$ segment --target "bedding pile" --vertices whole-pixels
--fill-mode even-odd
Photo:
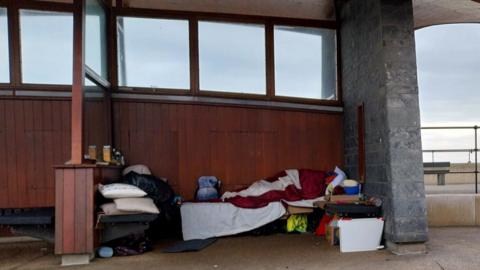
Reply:
[[[221,198],[223,202],[184,203],[181,208],[183,240],[202,239],[223,236],[232,235],[253,230],[279,219],[287,214],[286,205],[314,208],[313,203],[324,199],[327,184],[335,180],[340,183],[346,176],[340,169],[336,168],[334,172],[328,172],[304,169],[296,169],[286,170],[272,177],[255,182],[247,188],[233,192],[225,192]]]
[[[229,202],[238,207],[245,208],[259,208],[267,206],[271,202],[287,201],[291,202],[314,199],[325,195],[327,172],[321,171],[302,169],[298,170],[292,169],[280,173],[273,177],[258,181],[254,183],[247,188],[236,192],[225,192],[222,197],[222,201]]]

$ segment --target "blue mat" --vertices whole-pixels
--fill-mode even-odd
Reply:
[[[205,248],[214,243],[217,239],[218,238],[210,238],[208,239],[198,239],[179,242],[163,250],[163,252],[167,253],[171,253],[188,252],[199,251]]]

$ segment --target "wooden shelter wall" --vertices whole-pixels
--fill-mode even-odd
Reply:
[[[319,112],[310,112],[219,106],[175,104],[169,104],[154,102],[124,101],[115,101],[113,104],[115,145],[123,151],[129,164],[146,164],[156,176],[166,177],[177,192],[188,199],[193,197],[196,187],[196,179],[203,175],[215,175],[223,181],[223,190],[232,190],[246,186],[257,180],[274,174],[287,168],[306,168],[332,170],[334,166],[343,164],[343,148],[342,115]]]
[[[70,100],[40,99],[0,99],[0,208],[16,208],[47,207],[54,206],[54,171],[53,166],[63,164],[70,158],[71,114]],[[102,109],[102,103],[87,101],[85,106],[87,107],[86,119],[90,119],[86,125],[86,143],[101,145],[105,140],[104,118],[98,116],[98,112]]]
[[[343,163],[342,115],[329,113],[276,110],[269,109],[203,105],[169,104],[155,102],[113,101],[115,145],[122,149],[129,164],[143,163],[149,166],[155,175],[167,177],[178,193],[192,199],[196,185],[196,179],[202,175],[215,175],[224,181],[224,190],[230,190],[246,186],[256,180],[287,168],[310,168],[327,170]],[[70,101],[50,99],[0,99],[0,150],[0,184],[0,208],[15,208],[46,207],[54,205],[54,165],[64,164],[70,157]],[[106,138],[103,117],[97,117],[101,109],[101,102],[90,102],[86,103],[86,147],[90,144],[102,145]]]

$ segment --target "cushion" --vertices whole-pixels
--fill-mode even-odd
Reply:
[[[118,210],[125,211],[135,211],[145,213],[157,214],[160,212],[159,210],[155,205],[152,199],[150,198],[120,198],[114,200],[116,206]]]
[[[113,184],[103,185],[99,184],[98,187],[99,192],[106,198],[112,199],[123,198],[134,198],[143,197],[147,195],[147,193],[141,189],[135,186],[127,184],[115,183]]]
[[[106,204],[102,204],[100,207],[105,214],[106,215],[128,215],[139,214],[142,212],[126,211],[122,211],[117,209],[115,203],[104,203]]]
[[[148,167],[145,165],[137,164],[139,165],[133,165],[128,167],[123,170],[122,174],[125,175],[132,171],[133,171],[139,174],[144,174],[151,175],[151,173]]]

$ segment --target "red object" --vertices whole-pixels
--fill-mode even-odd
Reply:
[[[326,185],[330,184],[336,177],[337,175],[335,174],[327,177],[326,177],[325,181]]]
[[[315,232],[315,235],[318,236],[324,236],[326,233],[326,227],[330,222],[333,218],[333,216],[323,215],[323,216]]]
[[[343,187],[339,185],[335,187],[332,193],[332,195],[341,195],[345,194],[345,191]]]
[[[311,170],[307,169],[300,169],[299,172],[302,189],[302,199],[313,199],[325,194],[326,185],[325,182],[326,177],[326,173],[322,171]]]
[[[238,195],[225,199],[225,201],[229,202],[238,207],[245,208],[260,208],[265,206],[272,202],[284,200],[289,201],[295,201],[307,199],[313,199],[322,196],[325,192],[326,187],[325,182],[326,174],[324,171],[320,171],[304,169],[300,169],[298,172],[299,179],[297,180],[290,179],[290,183],[281,190],[277,189],[266,190],[266,191],[258,195],[255,189],[255,184],[242,190],[244,192],[243,196]],[[268,182],[273,183],[277,181],[281,181],[280,178],[287,175],[285,171],[265,180]],[[299,182],[300,186],[300,189],[294,184]],[[287,183],[284,178],[282,182],[283,184]],[[253,196],[244,195],[249,193]]]

